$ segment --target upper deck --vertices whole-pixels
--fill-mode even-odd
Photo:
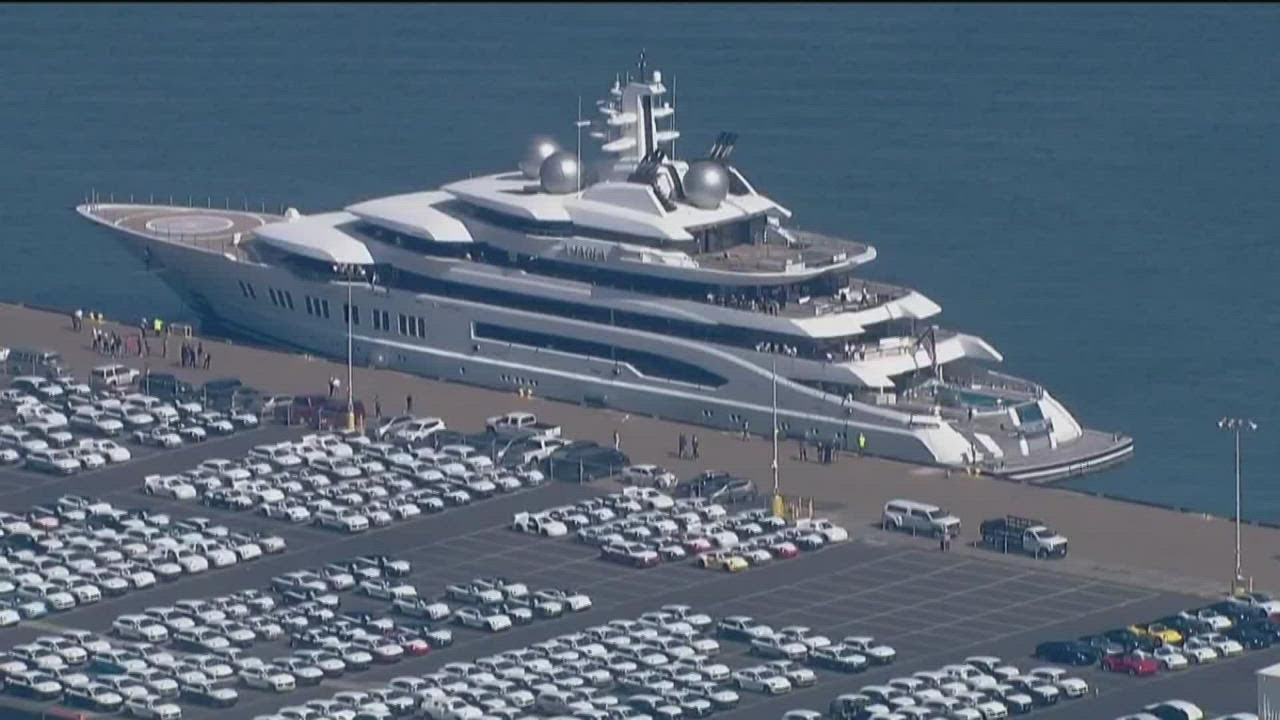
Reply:
[[[871,246],[814,232],[786,229],[767,232],[762,242],[738,244],[720,251],[689,254],[701,267],[728,272],[747,273],[775,273],[786,274],[810,272],[814,270],[841,265],[860,265],[871,262],[876,256],[876,250]]]

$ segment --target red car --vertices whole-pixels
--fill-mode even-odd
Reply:
[[[422,656],[427,654],[430,650],[430,645],[424,640],[420,638],[405,634],[396,637],[396,641],[400,644],[406,655],[413,656]]]
[[[693,537],[687,539],[684,543],[684,548],[688,554],[699,554],[711,550],[713,547],[712,543],[706,537]]]
[[[780,542],[769,545],[769,549],[778,559],[784,559],[796,557],[800,552],[795,544],[790,542]]]
[[[1151,656],[1144,653],[1130,653],[1126,654],[1109,654],[1103,657],[1101,663],[1102,669],[1114,672],[1122,672],[1137,676],[1153,675],[1158,671],[1159,665],[1157,660]]]

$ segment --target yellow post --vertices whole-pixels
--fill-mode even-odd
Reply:
[[[785,505],[784,500],[781,494],[775,494],[772,496],[771,509],[773,515],[780,518],[785,516]]]
[[[351,431],[355,430],[356,423],[355,422],[355,415],[354,411],[349,411],[347,414],[347,430]]]

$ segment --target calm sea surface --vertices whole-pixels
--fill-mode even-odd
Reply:
[[[852,6],[844,5],[422,6],[4,6],[0,18],[0,299],[95,307],[117,317],[190,315],[175,296],[71,208],[93,188],[119,198],[209,198],[322,211],[370,197],[431,187],[462,175],[511,168],[529,134],[549,131],[571,145],[577,96],[589,108],[643,45],[652,66],[676,77],[683,155],[704,152],[719,129],[741,133],[735,160],[759,188],[789,206],[803,226],[866,239],[881,251],[868,274],[917,287],[944,306],[943,323],[983,335],[1004,354],[1008,371],[1041,381],[1088,425],[1135,435],[1139,456],[1119,469],[1071,482],[1077,486],[1220,512],[1232,508],[1231,439],[1214,426],[1222,414],[1253,415],[1262,425],[1245,443],[1246,515],[1280,521],[1280,413],[1276,412],[1280,332],[1280,6]]]

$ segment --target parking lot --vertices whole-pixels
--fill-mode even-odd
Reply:
[[[412,563],[413,571],[395,582],[412,585],[420,598],[443,599],[446,586],[498,575],[527,585],[531,590],[564,589],[589,595],[593,608],[490,633],[452,624],[446,616],[432,626],[453,631],[454,642],[424,654],[279,694],[246,687],[232,676],[218,684],[237,687],[236,717],[256,717],[345,691],[376,688],[397,677],[429,674],[447,664],[470,661],[680,603],[719,619],[745,615],[776,629],[800,625],[837,643],[849,636],[869,636],[896,649],[897,662],[850,675],[818,668],[816,684],[773,697],[741,689],[741,703],[723,714],[742,718],[776,718],[794,708],[824,711],[835,696],[956,663],[976,655],[996,655],[1024,672],[1047,664],[1031,657],[1032,648],[1047,639],[1070,639],[1205,604],[1205,599],[1064,574],[1051,563],[940,552],[935,542],[869,527],[848,528],[850,536],[821,546],[792,538],[806,549],[784,562],[770,562],[768,542],[754,545],[764,559],[750,562],[750,573],[699,567],[692,553],[642,569],[602,559],[601,548],[570,536],[552,540],[512,530],[513,517],[603,496],[615,487],[558,480],[516,483],[499,490],[480,490],[476,480],[498,480],[503,473],[456,467],[436,447],[395,463],[358,446],[350,461],[322,448],[334,438],[289,445],[290,452],[319,452],[302,465],[323,468],[331,480],[287,491],[288,501],[318,513],[327,499],[372,518],[376,509],[395,510],[397,497],[421,504],[462,488],[476,487],[475,497],[427,512],[398,515],[356,531],[260,514],[263,492],[300,477],[299,472],[267,467],[226,486],[217,504],[200,503],[219,485],[200,485],[199,495],[182,500],[143,493],[144,476],[179,476],[211,458],[231,458],[238,467],[254,447],[295,442],[311,431],[268,424],[162,450],[129,443],[132,459],[61,477],[19,468],[0,469],[0,510],[19,515],[71,493],[89,496],[123,510],[166,513],[175,522],[201,515],[236,532],[280,536],[289,549],[210,572],[183,574],[172,580],[25,621],[0,631],[0,651],[73,627],[105,634],[121,615],[248,590],[265,592],[280,575],[366,554],[384,554]],[[1134,678],[1090,668],[1068,668],[1068,674],[1088,682],[1088,696],[1031,711],[1043,718],[1115,717],[1175,696],[1197,702],[1212,715],[1248,709],[1254,691],[1251,670],[1276,660],[1279,653],[1269,648],[1184,671]],[[338,613],[368,613],[374,618],[394,616],[389,603],[347,588],[337,592]],[[735,671],[762,663],[745,642],[721,638],[715,661]],[[246,655],[267,660],[289,656],[295,649],[285,638],[257,638],[244,647]],[[357,464],[378,458],[396,466],[401,477],[369,467],[345,480],[334,463]],[[0,694],[0,707],[34,711],[49,705]],[[229,492],[254,499],[237,512],[221,503]],[[202,718],[220,714],[183,701],[183,717]],[[632,534],[638,527],[621,519],[613,527]],[[624,697],[630,693],[609,685],[605,690]],[[626,534],[626,545],[649,538]],[[524,482],[533,466],[518,469]]]

